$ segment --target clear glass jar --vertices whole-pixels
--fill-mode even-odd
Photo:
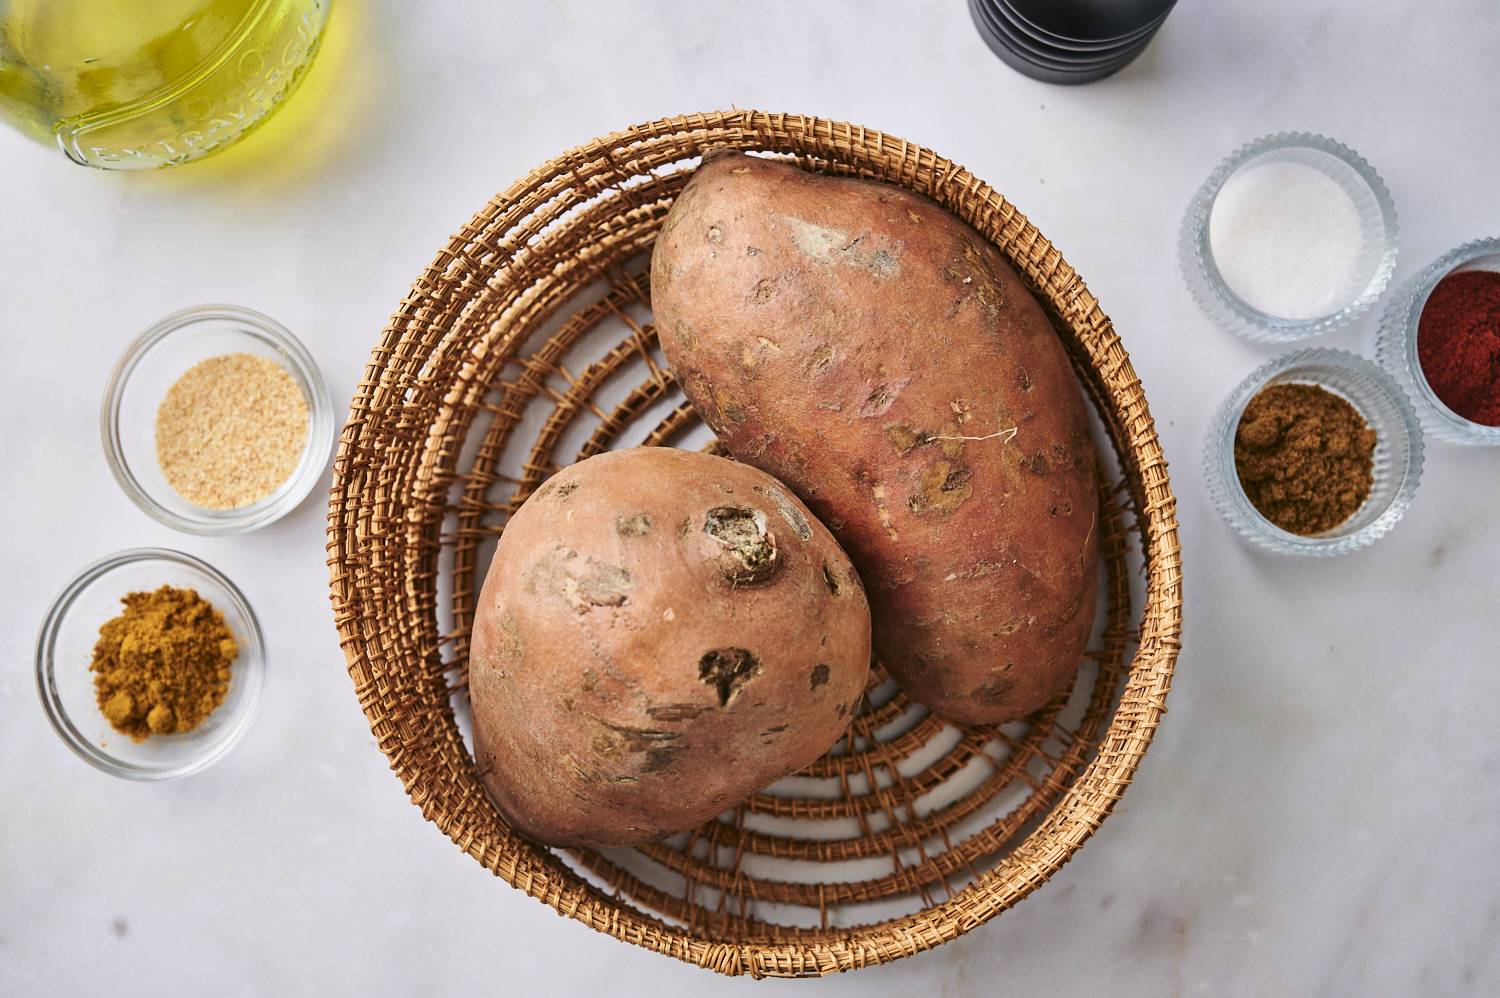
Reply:
[[[332,0],[0,0],[0,118],[41,142],[54,145],[75,163],[108,169],[147,169],[192,161],[235,142],[266,118],[297,86],[319,47]]]

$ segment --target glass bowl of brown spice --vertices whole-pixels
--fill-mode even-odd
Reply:
[[[87,567],[65,586],[46,615],[36,643],[36,682],[44,710],[55,731],[73,752],[100,770],[123,778],[146,781],[169,779],[198,772],[227,754],[248,729],[258,705],[264,677],[264,644],[258,620],[246,599],[228,578],[203,561],[173,550],[144,548],[118,552]]]
[[[285,327],[259,312],[231,305],[203,305],[179,311],[160,320],[130,343],[109,377],[101,409],[101,434],[107,462],[125,493],[148,515],[176,529],[196,534],[219,535],[247,532],[275,521],[299,505],[326,471],[332,446],[334,414],[328,392],[311,354]]]
[[[1342,350],[1316,349],[1287,353],[1259,367],[1229,395],[1211,422],[1204,453],[1205,479],[1214,503],[1232,528],[1254,543],[1280,553],[1328,556],[1348,553],[1368,545],[1391,530],[1404,513],[1417,489],[1423,461],[1423,436],[1415,410],[1396,382],[1372,361]]]

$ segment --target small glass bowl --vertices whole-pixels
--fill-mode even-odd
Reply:
[[[1378,173],[1358,153],[1331,139],[1309,133],[1280,133],[1255,140],[1232,153],[1215,170],[1195,194],[1184,217],[1179,238],[1179,262],[1190,293],[1206,314],[1230,331],[1251,341],[1288,342],[1324,333],[1344,325],[1372,306],[1388,285],[1395,267],[1399,229],[1393,201]],[[1360,217],[1363,242],[1356,269],[1357,277],[1346,290],[1345,304],[1331,313],[1308,319],[1289,319],[1263,312],[1241,299],[1225,282],[1214,259],[1210,237],[1210,223],[1216,199],[1230,177],[1246,167],[1287,161],[1318,169],[1348,192]]]
[[[36,679],[42,705],[54,729],[73,752],[102,771],[122,778],[146,781],[165,780],[198,772],[224,756],[241,739],[255,715],[264,680],[264,642],[258,621],[242,593],[222,574],[201,560],[173,550],[141,548],[119,552],[88,566],[64,588],[47,612],[36,643]],[[239,645],[225,699],[197,729],[181,734],[152,736],[139,743],[113,730],[97,705],[89,661],[102,624],[123,612],[120,599],[129,592],[154,590],[163,585],[194,589],[220,611]]]
[[[1419,321],[1430,294],[1439,281],[1450,273],[1467,270],[1500,271],[1500,238],[1490,238],[1467,243],[1446,254],[1399,288],[1383,314],[1378,338],[1377,355],[1379,362],[1414,399],[1424,430],[1450,443],[1500,446],[1500,428],[1470,421],[1452,410],[1434,393],[1421,368],[1417,351]]]
[[[107,462],[125,493],[149,516],[176,529],[193,534],[222,535],[247,532],[269,524],[292,510],[308,495],[327,467],[333,441],[333,411],[326,386],[311,355],[287,329],[261,313],[232,305],[201,305],[170,314],[141,334],[124,352],[110,375],[101,407],[101,433]],[[295,379],[307,403],[309,415],[308,439],[296,470],[273,494],[251,505],[226,510],[210,509],[187,501],[170,486],[157,463],[155,444],[156,408],[174,382],[195,363],[225,353],[247,353],[274,360]]]
[[[1422,429],[1410,402],[1392,378],[1370,360],[1342,350],[1312,349],[1283,354],[1258,368],[1235,389],[1218,410],[1211,422],[1204,453],[1205,480],[1213,501],[1230,526],[1247,539],[1278,553],[1328,556],[1345,554],[1366,546],[1390,531],[1407,509],[1415,493],[1423,464]],[[1365,503],[1347,521],[1321,535],[1303,536],[1280,528],[1258,511],[1245,493],[1235,467],[1234,446],[1237,429],[1247,404],[1264,386],[1286,383],[1314,384],[1334,392],[1354,406],[1377,435],[1371,492]]]

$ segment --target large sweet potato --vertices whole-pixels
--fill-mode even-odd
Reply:
[[[492,798],[520,831],[550,844],[605,846],[635,844],[691,828],[825,752],[847,726],[867,682],[870,650],[869,610],[860,582],[834,539],[798,500],[765,473],[727,459],[663,448],[642,448],[599,455],[559,471],[525,502],[507,524],[480,594],[470,656],[470,688],[477,762]]]
[[[878,182],[820,176],[766,158],[721,154],[708,157],[670,212],[653,252],[652,301],[660,340],[690,400],[735,457],[772,473],[794,490],[838,537],[865,581],[872,608],[876,654],[914,699],[959,722],[1001,722],[1031,712],[1061,690],[1080,662],[1093,618],[1098,571],[1095,466],[1081,393],[1049,319],[999,253],[972,229],[930,201]]]

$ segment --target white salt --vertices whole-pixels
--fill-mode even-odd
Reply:
[[[1215,201],[1209,221],[1209,239],[1215,262],[1226,284],[1243,302],[1268,315],[1294,320],[1314,319],[1337,311],[1357,295],[1363,237],[1360,216],[1353,200],[1339,183],[1316,168],[1293,162],[1273,162],[1241,168],[1224,183]]]

